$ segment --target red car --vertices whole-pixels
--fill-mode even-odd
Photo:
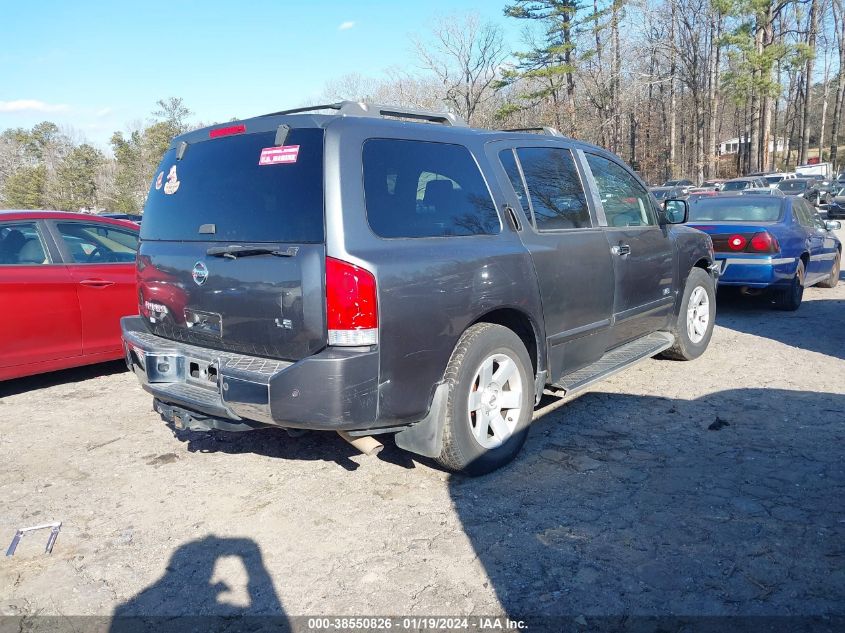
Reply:
[[[123,358],[119,317],[138,314],[135,265],[139,226],[133,222],[59,211],[0,211],[0,380]]]

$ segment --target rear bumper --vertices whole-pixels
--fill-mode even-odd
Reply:
[[[760,288],[789,283],[796,273],[797,258],[789,257],[756,255],[728,256],[717,252],[716,261],[720,266],[720,275],[718,283],[723,286],[742,286],[756,288]]]
[[[330,348],[295,363],[220,351],[170,340],[150,334],[141,317],[126,317],[121,320],[125,358],[129,369],[136,375],[144,389],[153,395],[158,402],[199,414],[203,417],[226,421],[226,428],[241,424],[245,430],[255,427],[251,422],[284,427],[323,430],[360,430],[370,428],[376,420],[378,396],[378,351]]]

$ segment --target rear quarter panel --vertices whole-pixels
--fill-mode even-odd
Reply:
[[[441,379],[457,342],[464,330],[485,314],[502,307],[521,311],[532,320],[542,361],[544,336],[537,281],[528,253],[502,213],[504,203],[483,153],[483,137],[457,136],[447,128],[428,124],[402,123],[372,127],[366,121],[351,119],[338,119],[326,129],[326,208],[327,254],[360,265],[374,272],[377,279],[380,327],[379,412],[377,426],[420,418],[427,412],[435,386]],[[482,171],[500,215],[502,227],[500,235],[438,238],[388,239],[378,238],[367,224],[361,168],[362,145],[367,138],[399,138],[462,144],[470,150]]]

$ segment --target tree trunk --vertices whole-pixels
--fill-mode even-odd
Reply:
[[[837,83],[837,89],[834,107],[831,136],[830,162],[837,168],[838,154],[838,144],[841,121],[843,114],[843,101],[845,97],[845,7],[842,0],[833,0],[834,29],[838,37],[839,69]]]
[[[675,87],[675,77],[677,68],[676,61],[676,55],[674,45],[670,46],[670,62],[669,81],[670,101],[669,114],[670,118],[669,133],[669,150],[668,154],[669,168],[668,179],[674,178],[675,173],[676,151],[676,136],[677,118],[676,114],[677,104],[677,99]],[[669,41],[675,43],[676,18],[676,2],[670,2],[671,12]]]
[[[801,142],[798,160],[800,164],[807,163],[808,157],[811,130],[810,117],[812,105],[812,90],[817,24],[818,0],[811,0],[808,18],[807,44],[813,53],[806,61],[805,70],[804,98],[801,133]]]

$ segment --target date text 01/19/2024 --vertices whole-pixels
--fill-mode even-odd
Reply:
[[[522,620],[515,620],[505,617],[492,616],[488,617],[440,617],[428,616],[384,617],[321,617],[309,618],[307,622],[307,630],[313,633],[334,631],[397,630],[442,632],[468,630],[483,633],[497,631],[517,631],[527,629],[526,623]]]

